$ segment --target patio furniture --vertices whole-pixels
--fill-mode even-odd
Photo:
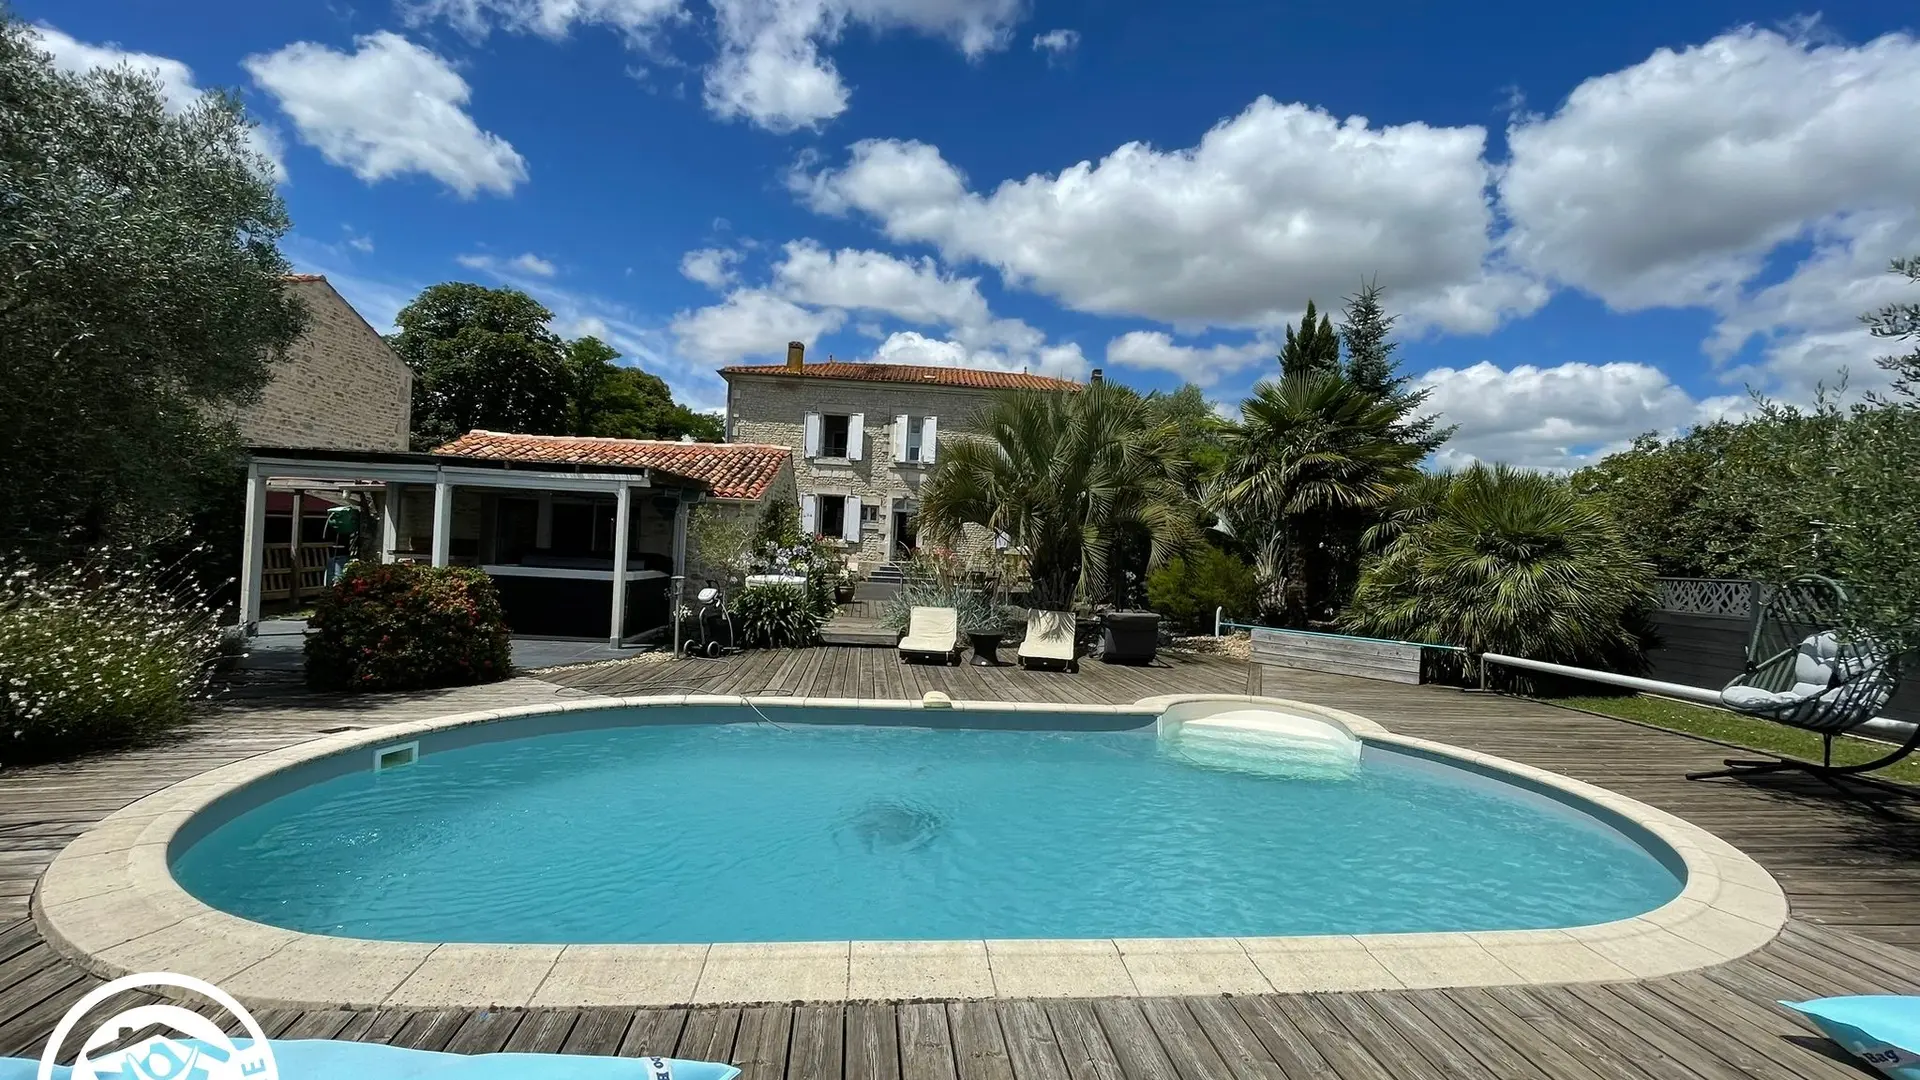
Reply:
[[[1826,777],[1867,772],[1895,763],[1920,747],[1920,726],[1915,727],[1903,744],[1868,762],[1835,766],[1832,760],[1833,739],[1873,718],[1898,686],[1898,655],[1870,637],[1851,633],[1844,627],[1845,593],[1837,583],[1821,577],[1802,577],[1772,590],[1751,635],[1744,672],[1721,690],[1720,702],[1732,711],[1820,734],[1823,747],[1822,761],[1726,759],[1725,768],[1689,774],[1689,780],[1799,770]]]
[[[1029,615],[1025,636],[1018,649],[1017,656],[1019,664],[1024,670],[1037,663],[1060,664],[1070,673],[1078,673],[1078,663],[1075,637],[1076,621],[1072,612],[1035,609]]]
[[[1149,664],[1156,658],[1160,617],[1157,613],[1142,611],[1114,611],[1104,617],[1101,658],[1104,663]]]
[[[973,651],[974,656],[970,663],[974,666],[991,667],[1002,666],[996,654],[1004,635],[996,632],[968,633],[969,644]]]
[[[911,657],[936,658],[950,664],[958,664],[960,653],[957,630],[958,616],[955,608],[947,607],[916,606],[911,609],[909,625],[897,647],[902,664]]]

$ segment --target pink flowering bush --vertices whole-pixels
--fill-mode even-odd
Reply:
[[[150,565],[126,549],[100,549],[79,562],[41,566],[18,558],[0,558],[0,764],[41,761],[132,743],[179,726],[190,719],[193,701],[206,695],[224,640],[212,608],[187,574]]]
[[[305,646],[307,683],[315,689],[361,691],[399,690],[483,683],[504,679],[511,673],[510,642],[504,614],[491,580],[479,569],[353,562],[316,604]]]

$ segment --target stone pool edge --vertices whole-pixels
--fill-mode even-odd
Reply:
[[[1787,899],[1769,873],[1738,849],[1686,820],[1591,784],[1491,755],[1392,733],[1358,714],[1282,698],[1195,694],[1154,696],[1128,706],[1071,706],[1034,703],[954,702],[953,710],[1156,715],[1175,701],[1230,701],[1266,705],[1336,722],[1369,742],[1407,748],[1512,775],[1609,810],[1645,829],[1682,859],[1687,883],[1675,900],[1636,918],[1570,929],[1296,937],[771,943],[664,945],[510,945],[386,942],[299,933],[241,919],[198,902],[174,881],[167,863],[168,846],[181,826],[220,797],[272,773],[333,754],[404,741],[421,733],[521,717],[622,707],[746,704],[738,695],[676,695],[583,699],[452,715],[336,734],[244,759],[174,784],[109,816],[58,853],[36,887],[31,911],[43,935],[56,950],[103,979],[160,969],[203,978],[257,1005],[313,1008],[640,1007],[763,1002],[1200,995],[1573,983],[1643,979],[1713,966],[1771,942],[1788,919]],[[759,707],[915,708],[923,702],[812,698],[751,699]]]

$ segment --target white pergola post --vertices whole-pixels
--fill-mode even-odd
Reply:
[[[431,553],[431,564],[437,568],[449,565],[452,517],[452,485],[442,478],[435,483],[434,514]]]
[[[393,563],[399,549],[405,493],[405,486],[397,483],[386,483],[381,518],[381,562]]]
[[[684,490],[677,504],[674,525],[672,555],[674,576],[684,577],[687,571],[686,560],[687,537],[690,512],[692,505],[685,497]]]
[[[297,607],[302,595],[300,586],[302,535],[302,518],[304,489],[296,489],[291,492],[290,504],[289,566],[290,570],[289,589],[290,598]]]
[[[265,547],[265,526],[267,497],[266,478],[258,465],[249,463],[245,501],[238,623],[243,633],[250,635],[256,631],[260,617]]]
[[[616,487],[616,513],[615,518],[611,610],[610,645],[617,648],[623,644],[631,506],[631,487],[623,480]]]

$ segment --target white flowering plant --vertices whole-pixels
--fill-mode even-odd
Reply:
[[[99,548],[77,561],[44,566],[17,556],[0,556],[0,760],[9,763],[52,759],[130,743],[179,726],[190,719],[193,701],[206,695],[223,650],[223,633],[204,591],[180,565],[155,566],[128,548]]]

